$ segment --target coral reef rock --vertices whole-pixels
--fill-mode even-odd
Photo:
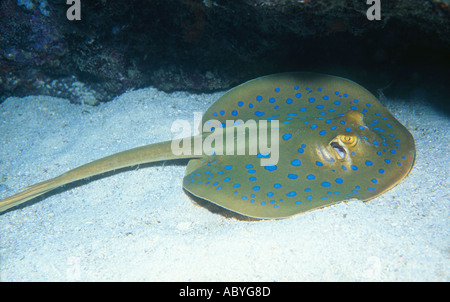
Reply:
[[[367,14],[370,7],[365,0],[336,1],[332,0],[195,0],[147,1],[141,0],[119,1],[81,1],[81,20],[69,21],[65,15],[70,6],[61,0],[3,0],[0,5],[0,101],[9,95],[43,94],[68,97],[72,102],[95,104],[106,101],[127,90],[151,85],[166,91],[181,90],[205,92],[225,89],[249,79],[269,73],[297,70],[319,71],[349,77],[374,90],[388,85],[386,92],[405,91],[405,83],[415,86],[427,82],[438,90],[447,85],[450,62],[450,18],[449,1],[428,0],[380,1],[380,20],[368,20]]]

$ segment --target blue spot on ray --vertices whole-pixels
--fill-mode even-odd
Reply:
[[[294,191],[287,193],[286,196],[290,197],[294,197],[298,194]]]
[[[288,140],[292,137],[292,134],[288,133],[286,133],[282,136],[283,140],[287,141]]]
[[[263,167],[266,169],[266,170],[271,172],[277,170],[278,166],[277,168],[277,165],[270,165],[268,166]]]
[[[301,161],[297,159],[291,161],[291,165],[296,166],[301,166]]]

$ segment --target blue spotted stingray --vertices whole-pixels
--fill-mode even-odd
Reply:
[[[228,91],[211,106],[204,115],[205,126],[201,130],[202,134],[184,141],[189,152],[174,154],[172,141],[162,142],[117,153],[76,168],[54,178],[34,185],[17,194],[0,201],[0,212],[8,209],[70,182],[117,169],[142,163],[181,158],[190,158],[183,182],[184,189],[195,196],[237,213],[250,217],[267,219],[282,218],[330,205],[353,198],[365,201],[376,197],[398,184],[412,169],[415,158],[415,143],[411,134],[369,91],[352,81],[334,76],[299,72],[270,75],[249,81]],[[273,147],[269,153],[257,142],[262,129],[260,125],[266,125],[265,133]],[[212,150],[195,152],[194,147],[196,141],[204,142],[211,141]],[[245,140],[239,142],[236,134],[230,141],[224,138],[231,133],[241,133]],[[258,135],[251,131],[247,121],[252,121],[257,127]],[[263,164],[261,160],[275,158],[279,159],[269,164]]]

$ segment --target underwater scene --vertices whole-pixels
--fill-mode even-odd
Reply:
[[[31,281],[245,281],[249,282],[318,281],[450,281],[450,132],[450,2],[437,0],[350,0],[346,1],[324,0],[169,0],[94,1],[78,0],[5,0],[0,3],[0,195],[0,280],[6,282]],[[212,292],[188,289],[174,290],[177,296],[235,296],[226,287]],[[270,296],[270,286],[237,293],[242,296]]]

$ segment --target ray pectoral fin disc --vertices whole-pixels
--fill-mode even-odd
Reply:
[[[282,218],[353,198],[367,200],[376,197],[397,184],[408,174],[414,164],[415,148],[413,137],[403,125],[368,91],[354,82],[338,77],[306,73],[287,73],[262,77],[243,84],[231,90],[213,104],[205,114],[203,120],[216,119],[225,124],[227,120],[279,120],[279,161],[276,165],[261,166],[260,160],[264,153],[240,155],[212,155],[188,164],[187,173],[183,181],[185,189],[194,195],[241,214],[258,218]]]

